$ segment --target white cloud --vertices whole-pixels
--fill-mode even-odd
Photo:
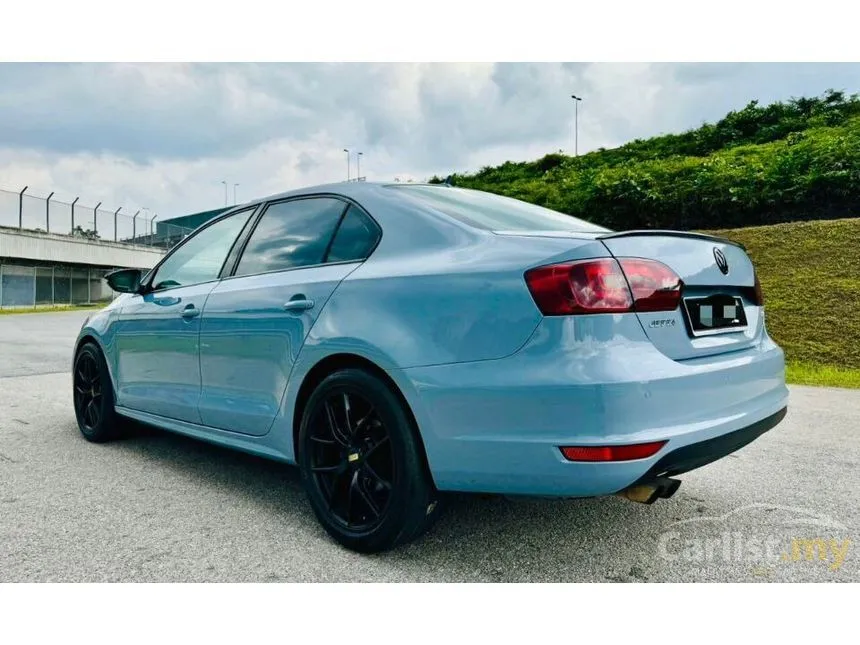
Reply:
[[[163,218],[220,206],[224,200],[223,180],[239,184],[239,201],[310,184],[341,180],[346,176],[344,147],[363,152],[362,173],[370,179],[392,180],[396,174],[423,180],[433,174],[473,170],[487,164],[535,158],[559,149],[572,150],[573,104],[570,93],[581,95],[580,151],[618,145],[629,139],[695,127],[755,98],[764,102],[800,94],[816,95],[831,87],[855,92],[860,84],[858,65],[677,64],[336,64],[0,65],[0,188],[44,194],[57,190],[55,199],[81,196],[81,203],[123,206],[125,213],[146,206]]]

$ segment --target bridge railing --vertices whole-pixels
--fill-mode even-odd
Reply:
[[[191,233],[193,229],[157,221],[158,214],[150,215],[138,209],[133,213],[122,208],[108,209],[100,202],[93,206],[89,203],[81,202],[80,198],[65,200],[55,198],[53,193],[46,196],[37,196],[28,192],[29,187],[23,187],[19,191],[0,189],[0,227],[74,236],[138,246],[153,246],[163,248],[170,248]]]

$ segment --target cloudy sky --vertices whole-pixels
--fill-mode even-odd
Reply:
[[[755,98],[763,102],[803,95],[817,95],[829,88],[860,92],[860,64],[582,64],[578,63],[448,64],[13,64],[0,65],[0,189],[15,190],[29,184],[31,193],[65,199],[79,195],[86,206],[101,201],[109,208],[122,206],[125,212],[148,206],[161,219],[224,205],[224,180],[228,181],[231,204],[235,182],[239,201],[312,184],[346,179],[346,148],[363,152],[361,171],[370,180],[391,180],[399,174],[420,180],[452,171],[467,171],[508,160],[528,160],[559,149],[573,152],[573,93],[580,94],[579,151],[619,145],[634,138],[684,130],[715,119]]]

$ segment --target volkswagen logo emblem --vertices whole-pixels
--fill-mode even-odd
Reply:
[[[714,247],[713,252],[717,267],[718,267],[722,274],[726,275],[729,271],[728,263],[725,255],[721,249]]]

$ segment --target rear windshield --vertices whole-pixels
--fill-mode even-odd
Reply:
[[[506,231],[517,232],[555,231],[568,232],[605,232],[609,230],[580,219],[549,209],[518,200],[481,191],[444,186],[422,185],[398,185],[389,187],[405,193],[428,206],[472,226],[496,232]]]

